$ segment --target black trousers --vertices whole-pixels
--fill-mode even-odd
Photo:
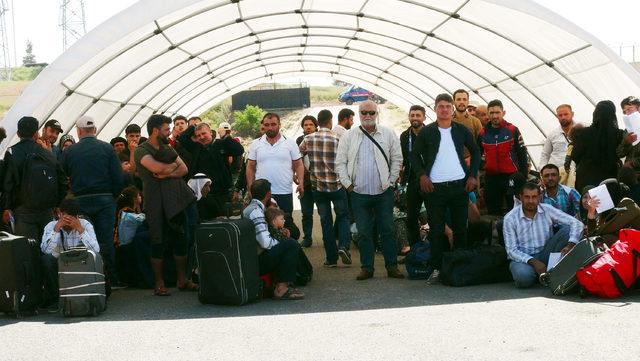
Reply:
[[[296,279],[296,272],[298,264],[300,246],[297,241],[288,238],[287,240],[280,242],[275,246],[270,249],[263,251],[259,256],[259,270],[261,275],[273,272],[274,274],[274,281],[278,283],[294,283]]]
[[[501,216],[505,214],[503,207],[503,203],[506,203],[507,210],[511,210],[513,207],[513,196],[507,194],[508,185],[508,181],[511,174],[502,174],[498,175],[485,175],[485,198],[488,214]]]
[[[423,201],[426,208],[427,206],[426,200],[422,197],[418,181],[412,181],[407,184],[406,195],[406,205],[407,209],[406,211],[407,215],[406,220],[408,240],[409,244],[412,245],[421,240],[420,233],[420,229],[419,216]]]
[[[451,216],[451,227],[453,232],[454,244],[454,248],[461,248],[466,247],[468,219],[468,194],[465,189],[465,183],[463,179],[458,181],[442,183],[434,183],[434,191],[426,195],[428,207],[428,220],[430,228],[429,237],[431,245],[432,259],[433,266],[436,270],[441,268],[443,253],[450,250],[449,243],[445,233],[446,215],[448,209]]]

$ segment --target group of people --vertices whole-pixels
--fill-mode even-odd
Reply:
[[[244,193],[248,202],[241,215],[254,223],[261,273],[274,273],[276,299],[303,299],[305,294],[293,286],[300,247],[311,247],[314,204],[319,212],[325,256],[324,267],[353,264],[350,251],[352,222],[359,235],[360,281],[374,277],[375,239],[380,238],[387,277],[401,279],[405,277],[398,267],[398,251],[393,224],[393,211],[398,185],[407,190],[406,222],[409,246],[421,241],[419,212],[425,204],[434,271],[428,282],[437,283],[444,252],[470,246],[469,227],[485,204],[487,214],[504,217],[499,225],[516,287],[530,287],[546,268],[550,252],[567,252],[583,236],[585,223],[597,222],[598,198],[589,198],[587,190],[607,179],[619,177],[630,188],[629,195],[638,198],[637,172],[640,168],[640,145],[633,146],[637,136],[618,130],[615,105],[608,100],[597,104],[590,127],[574,124],[572,106],[563,103],[555,110],[560,126],[548,135],[540,158],[540,180],[532,183],[527,148],[518,128],[506,120],[503,102],[494,99],[486,105],[469,105],[469,93],[463,89],[435,97],[435,121],[425,125],[426,109],[418,104],[409,108],[408,128],[398,137],[392,129],[379,124],[379,105],[367,100],[358,106],[359,126],[354,127],[355,112],[346,108],[338,113],[336,123],[328,109],[302,119],[303,135],[295,141],[282,134],[279,115],[268,112],[261,121],[261,136],[251,142],[243,164],[244,146],[231,135],[231,125],[223,122],[217,131],[197,117],[152,115],[146,123],[148,138],[141,137],[141,127],[133,123],[125,128],[125,137],[115,137],[108,143],[96,139],[97,125],[89,115],[76,120],[78,142],[69,134],[60,137],[64,130],[56,119],[45,122],[40,135],[38,119],[26,116],[18,121],[19,142],[8,149],[1,166],[3,221],[14,233],[39,240],[43,257],[45,305],[54,309],[57,302],[57,255],[67,247],[84,246],[103,255],[107,278],[113,287],[145,279],[159,297],[169,295],[163,271],[167,261],[175,264],[175,283],[179,290],[192,291],[199,287],[192,278],[189,253],[193,249],[195,226],[202,221],[229,215],[229,206]],[[127,213],[143,214],[145,219],[131,241],[118,231]],[[294,187],[302,205],[302,236],[292,219]],[[639,110],[640,100],[630,96],[621,103],[625,115]],[[131,277],[131,272],[146,273],[146,277]],[[119,258],[130,260],[126,267]]]

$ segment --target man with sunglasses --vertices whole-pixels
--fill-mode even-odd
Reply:
[[[450,248],[445,233],[446,216],[448,211],[450,216],[455,248],[466,246],[467,238],[468,208],[468,193],[474,190],[477,185],[477,175],[480,158],[479,151],[472,134],[463,124],[453,121],[454,99],[448,94],[441,94],[436,97],[435,103],[436,121],[424,127],[417,136],[412,157],[412,165],[419,182],[420,188],[427,202],[432,256],[432,264],[435,269],[427,282],[431,284],[439,282],[439,270],[441,266],[443,253]],[[469,166],[465,160],[464,153],[465,148],[470,152]]]
[[[349,130],[340,139],[336,159],[336,167],[341,183],[352,196],[352,205],[358,231],[363,236],[359,243],[360,251],[361,271],[356,280],[364,280],[374,277],[374,249],[373,236],[374,222],[381,234],[385,264],[389,278],[404,278],[403,274],[397,269],[396,244],[393,228],[393,219],[394,185],[399,176],[402,160],[400,141],[392,129],[377,125],[378,109],[376,103],[367,100],[359,105],[361,126]]]

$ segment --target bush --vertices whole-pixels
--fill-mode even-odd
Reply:
[[[257,106],[247,105],[244,111],[235,111],[234,116],[235,120],[232,125],[232,128],[237,135],[243,137],[249,137],[254,138],[258,136],[260,128],[261,121],[266,112]]]
[[[29,81],[34,80],[41,71],[42,71],[43,67],[37,66],[31,67],[19,67],[13,68],[11,76],[12,80],[17,81]]]

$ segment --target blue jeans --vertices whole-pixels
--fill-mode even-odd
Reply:
[[[375,251],[373,237],[374,239],[374,225],[376,225],[382,239],[382,245],[385,264],[386,268],[392,268],[397,266],[397,251],[393,225],[393,207],[394,197],[393,190],[390,188],[378,195],[368,195],[352,192],[352,206],[358,231],[362,236],[359,242],[361,267],[369,271],[373,272],[374,268],[374,259]]]
[[[570,227],[563,224],[556,233],[552,237],[548,239],[542,251],[532,256],[534,258],[547,265],[550,253],[560,252],[568,243]],[[537,280],[538,276],[533,267],[527,263],[512,261],[510,264],[510,270],[517,288],[527,288],[533,286]]]
[[[303,196],[300,200],[301,205],[302,221],[302,225],[304,236],[304,240],[309,242],[312,240],[313,222],[313,211],[315,192],[310,188],[306,188]]]
[[[332,264],[337,262],[338,256],[338,248],[349,249],[350,238],[347,197],[345,189],[342,188],[333,192],[326,192],[314,191],[313,194],[319,213],[322,227],[323,241],[326,254],[326,258],[327,262]],[[331,209],[331,203],[333,203],[334,210],[336,214],[336,224],[339,242],[339,246],[337,246],[334,230],[333,217]]]
[[[85,196],[77,197],[76,199],[82,210],[84,216],[92,223],[100,248],[100,253],[104,261],[109,279],[112,281],[117,281],[117,276],[115,258],[115,250],[113,242],[115,218],[116,218],[116,204],[112,195],[96,195],[94,196]]]

